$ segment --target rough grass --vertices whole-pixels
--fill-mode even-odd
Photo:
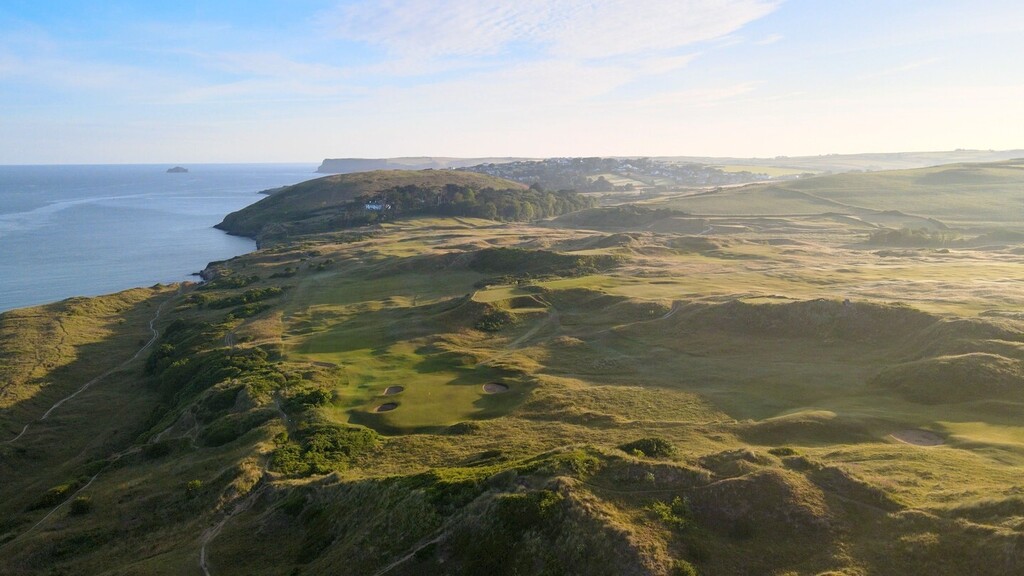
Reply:
[[[264,354],[259,367],[281,375],[266,386],[244,373],[213,385],[170,412],[141,377],[141,365],[89,394],[26,444],[2,447],[0,571],[9,573],[134,571],[164,575],[195,571],[200,534],[235,511],[206,549],[213,573],[374,573],[397,561],[390,573],[459,572],[665,573],[690,564],[701,574],[997,573],[1022,567],[1010,551],[1020,533],[1019,472],[1024,460],[1019,401],[1009,390],[1022,357],[1016,283],[1023,263],[1013,249],[875,254],[844,243],[866,225],[782,218],[728,238],[653,232],[615,237],[571,230],[434,219],[392,225],[356,242],[332,238],[259,253],[221,264],[240,278],[260,277],[250,285],[204,290],[218,299],[269,287],[294,286],[249,318],[188,304],[186,293],[169,308],[179,318],[212,327],[201,352]],[[472,255],[497,247],[533,263],[614,254],[616,267],[593,274],[473,287],[498,272],[471,270]],[[338,462],[292,475],[273,470],[274,454],[289,443],[332,446],[350,424],[373,427],[383,435]],[[98,368],[136,341],[146,319],[144,305],[125,310],[125,325],[82,322],[110,331],[69,363]],[[55,486],[86,480],[101,472],[85,492],[93,511],[76,516],[60,509],[36,531],[27,532],[47,511],[26,509]],[[907,429],[927,429],[946,440],[941,447],[900,444],[889,435]],[[480,316],[501,309],[517,320],[490,333],[476,329]],[[33,342],[51,339],[55,323],[47,316],[23,335]],[[483,383],[508,383],[511,392],[486,396]],[[331,425],[330,435],[303,434],[313,425]],[[645,438],[651,451],[617,449]],[[207,441],[222,428],[232,428],[224,443]],[[166,430],[157,449],[140,445]],[[384,401],[399,404],[393,412],[373,412]],[[399,395],[379,396],[390,385],[405,386]],[[784,236],[765,230],[791,226]]]

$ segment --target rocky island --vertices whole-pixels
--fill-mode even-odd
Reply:
[[[177,166],[167,169],[166,173],[189,173],[188,169],[180,166]]]

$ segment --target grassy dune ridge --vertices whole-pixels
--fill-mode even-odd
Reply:
[[[705,213],[675,196],[658,206],[600,208],[533,224],[436,217],[412,218],[366,229],[295,238],[210,267],[206,285],[147,289],[0,315],[0,367],[7,383],[0,423],[10,439],[30,420],[26,434],[0,447],[0,573],[182,574],[207,570],[213,574],[364,574],[485,573],[646,574],[1009,574],[1024,570],[1018,550],[1024,534],[1022,498],[1024,333],[1017,282],[1024,268],[1021,244],[890,250],[857,242],[879,226],[854,215]],[[154,347],[38,421],[38,414],[86,380],[130,358],[149,335],[146,325],[165,301]],[[826,199],[835,182],[799,181],[802,192]],[[871,195],[839,198],[847,206],[871,206]]]

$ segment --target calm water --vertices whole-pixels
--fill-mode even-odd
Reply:
[[[253,164],[247,165],[188,165],[188,174],[166,174],[167,165],[43,166],[0,166],[0,311],[55,301],[73,296],[99,295],[133,287],[185,280],[208,263],[252,251],[256,245],[249,239],[234,237],[212,228],[223,216],[261,199],[258,191],[315,178],[315,164]]]

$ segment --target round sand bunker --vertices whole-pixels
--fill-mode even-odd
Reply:
[[[384,396],[388,396],[397,394],[404,391],[404,386],[390,386],[385,389],[383,393]]]
[[[917,429],[909,429],[891,433],[892,437],[901,442],[918,446],[936,446],[944,444],[944,440],[941,436],[929,431]]]
[[[398,403],[386,403],[376,407],[374,410],[376,412],[385,412],[394,410],[398,407]]]
[[[487,384],[483,385],[483,389],[485,393],[490,394],[497,394],[504,393],[509,391],[509,386],[505,384],[492,382]]]

